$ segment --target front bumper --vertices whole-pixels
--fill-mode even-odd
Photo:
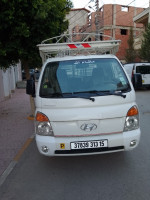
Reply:
[[[141,133],[140,129],[136,129],[136,130],[120,133],[108,135],[93,136],[79,137],[60,137],[44,136],[36,135],[36,141],[38,149],[40,153],[46,156],[68,156],[87,155],[96,154],[109,153],[121,151],[126,151],[131,150],[138,146],[140,139]],[[83,149],[71,150],[71,146],[70,143],[72,142],[87,141],[91,141],[95,140],[108,140],[108,147],[97,148],[87,149]],[[131,141],[133,143],[134,140],[134,145],[131,145]]]

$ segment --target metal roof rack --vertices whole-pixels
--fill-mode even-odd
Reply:
[[[37,45],[39,49],[40,55],[44,63],[48,58],[55,57],[72,56],[79,55],[98,54],[108,54],[108,53],[112,54],[116,54],[117,51],[121,42],[120,40],[114,40],[109,36],[100,34],[90,33],[76,33],[72,34],[65,34],[42,41],[42,43]],[[107,39],[102,41],[101,40],[95,41],[88,41],[92,38],[100,38],[100,36],[103,36],[103,40],[105,38]],[[81,40],[77,42],[77,38]]]

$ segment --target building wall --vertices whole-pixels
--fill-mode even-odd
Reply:
[[[133,20],[136,24],[137,26],[139,23],[143,24],[144,28],[143,32],[141,34],[137,35],[136,36],[134,40],[134,47],[137,51],[138,50],[141,48],[143,37],[144,39],[143,34],[145,31],[148,24],[149,22],[150,24],[150,7],[149,7],[142,12],[137,14],[133,19]]]
[[[129,27],[134,26],[133,17],[144,10],[143,8],[132,7],[128,7],[128,11],[122,11],[122,8],[124,8],[120,5],[116,5],[116,25],[119,26],[125,26]],[[143,25],[141,24],[139,24],[135,27],[138,28],[143,27]]]
[[[18,81],[22,81],[22,71],[21,62],[20,62],[14,67],[15,77],[15,83],[20,82]]]
[[[107,26],[112,25],[112,11],[113,13],[112,8],[113,10],[112,4],[105,4],[103,7],[103,26]]]
[[[15,92],[16,86],[16,84],[17,82],[22,80],[21,71],[21,63],[19,63],[15,66],[10,66],[8,69],[4,70],[0,70],[0,101],[2,101],[6,99],[11,97],[11,94]]]
[[[103,18],[104,23],[103,24],[104,26],[113,25],[113,20],[115,16],[115,25],[118,26],[128,26],[126,27],[134,26],[133,17],[138,14],[142,12],[144,10],[143,8],[131,7],[132,6],[127,7],[119,5],[113,4],[106,4],[102,6]],[[141,24],[139,24],[135,27],[143,27],[143,25]],[[125,11],[123,11],[123,8],[127,8],[127,10]]]
[[[3,70],[2,72],[3,80],[4,92],[4,96],[5,98],[9,98],[11,95],[11,90],[10,75],[10,68],[6,69],[8,70]]]
[[[4,90],[3,77],[3,72],[4,71],[0,70],[0,102],[3,100],[5,95],[4,94]]]
[[[12,94],[14,92],[16,87],[15,74],[15,69],[12,65],[10,68],[10,89]]]

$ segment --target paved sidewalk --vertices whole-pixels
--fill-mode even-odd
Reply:
[[[33,136],[34,132],[34,123],[32,120],[28,120],[27,118],[31,113],[31,109],[30,104],[29,95],[27,95],[25,89],[16,89],[15,92],[10,99],[0,102],[0,176],[4,172],[11,162],[15,157],[18,153],[21,148],[30,137]]]

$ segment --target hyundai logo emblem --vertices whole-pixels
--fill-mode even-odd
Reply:
[[[85,124],[82,124],[80,128],[82,128],[80,129],[88,132],[95,130],[97,127],[97,125],[93,123],[87,124],[88,123],[83,123]]]

